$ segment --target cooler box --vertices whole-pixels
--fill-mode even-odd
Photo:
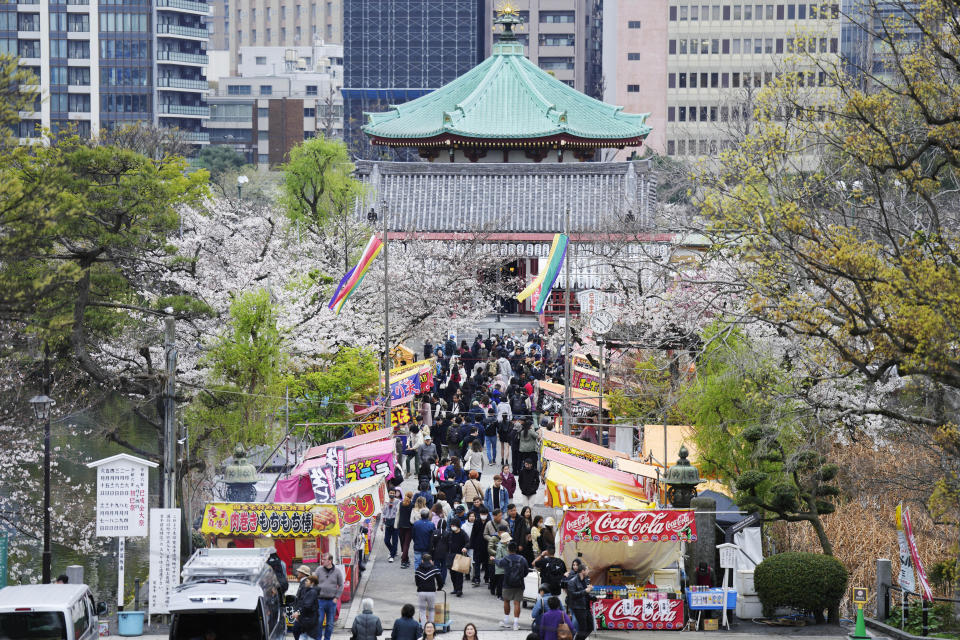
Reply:
[[[120,611],[118,614],[118,634],[121,636],[141,636],[143,633],[144,619],[145,613],[142,611]]]

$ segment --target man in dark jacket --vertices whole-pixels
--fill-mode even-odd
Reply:
[[[540,478],[539,471],[533,465],[533,461],[528,458],[524,460],[523,465],[518,475],[518,487],[526,502],[526,505],[532,507],[534,503],[534,497],[538,492],[540,485]]]
[[[436,595],[436,591],[440,589],[441,583],[440,573],[433,563],[431,554],[425,553],[415,575],[418,596],[419,618],[422,623],[433,621],[434,608]]]
[[[567,580],[566,584],[568,605],[576,620],[578,629],[577,628],[576,640],[585,640],[592,633],[594,626],[593,616],[591,612],[591,593],[593,588],[589,581],[586,564],[581,561],[574,560],[574,569],[571,576]]]
[[[299,623],[299,630],[295,629],[295,638],[302,634],[314,639],[318,638],[320,633],[319,606],[316,587],[318,583],[316,575],[310,574],[304,579],[298,592],[294,615],[295,623]]]
[[[539,572],[541,583],[547,587],[551,595],[558,596],[561,594],[561,587],[564,576],[566,572],[566,566],[563,560],[554,556],[554,548],[550,546],[544,549],[534,562],[534,566]]]
[[[430,511],[427,509],[421,509],[420,514],[420,519],[412,526],[412,534],[414,546],[414,567],[416,571],[422,560],[422,555],[432,551],[433,543],[433,534],[436,528],[430,519]]]
[[[296,612],[303,610],[306,606],[304,600],[307,596],[308,591],[314,590],[308,586],[307,577],[311,575],[310,569],[305,565],[301,565],[297,571],[297,576],[300,580],[293,607],[295,619],[292,630],[294,639],[298,640],[302,632],[302,623],[300,617]],[[316,595],[314,591],[313,598],[313,605],[315,608],[315,597]]]

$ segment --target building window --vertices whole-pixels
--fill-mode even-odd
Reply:
[[[711,18],[713,21],[717,21],[721,20],[721,5],[713,5],[711,9]]]
[[[637,93],[639,92],[640,88],[639,84],[628,84],[627,87],[627,92],[630,93]]]
[[[20,13],[18,16],[18,24],[17,31],[40,31],[40,13]]]
[[[68,84],[75,86],[90,86],[90,71],[89,67],[70,67],[68,70]]]
[[[688,7],[685,5],[679,7],[679,21],[688,21]]]
[[[70,32],[90,32],[89,15],[87,14],[69,13],[67,21],[67,30]]]
[[[633,61],[637,61],[641,59],[640,57],[640,53],[638,52],[628,52],[627,59]],[[673,43],[673,41],[670,42]]]
[[[694,5],[689,8],[689,17],[690,21],[697,21],[699,18],[699,6]]]
[[[269,107],[258,107],[257,112],[258,119],[269,119]]]
[[[317,89],[317,85],[306,85],[305,92],[307,96],[317,96],[318,91]]]
[[[575,67],[574,59],[569,57],[540,57],[538,64],[540,68],[548,71],[565,70],[573,70]]]
[[[73,112],[77,112],[90,113],[90,94],[68,94],[68,111]]]
[[[40,40],[19,40],[18,45],[18,56],[24,58],[38,58],[41,56],[40,45]]]
[[[571,47],[575,46],[575,38],[573,34],[539,34],[539,46],[567,46]]]
[[[776,19],[779,20],[783,20],[784,18],[784,5],[780,4],[782,5],[777,5]]]
[[[741,5],[734,5],[733,8],[733,18],[731,18],[735,21],[741,20]]]
[[[50,15],[50,31],[66,31],[66,22],[67,14],[59,12],[52,12]],[[0,29],[5,30],[17,30],[17,14],[12,12],[0,13]]]
[[[228,95],[251,95],[251,85],[228,85]]]
[[[575,23],[575,11],[539,11],[539,23]]]
[[[258,162],[259,164],[263,164],[265,165],[269,163],[268,155],[266,154],[258,154],[257,159],[258,157]]]
[[[720,54],[720,39],[711,39],[711,54]]]
[[[281,4],[280,9],[280,17],[281,21],[286,19],[286,6]]]
[[[687,73],[678,73],[678,88],[687,88]]]
[[[667,112],[667,118],[668,122],[674,122],[675,120],[675,107],[668,107]]]
[[[672,39],[668,41],[668,52],[671,56],[677,53],[676,40]]]
[[[256,44],[257,42],[257,32],[256,28],[251,30],[250,43],[252,44]]]
[[[673,140],[668,140],[667,143],[667,156],[671,156],[675,155],[675,141]]]
[[[725,4],[722,8],[722,18],[725,22],[730,20],[730,6]]]
[[[267,65],[266,56],[256,56],[255,59],[255,64],[258,65],[263,66]]]
[[[304,131],[304,140],[307,140],[315,138],[316,132],[314,131]]]
[[[787,19],[792,20],[796,19],[796,14],[795,9],[796,5],[790,3],[787,7]]]
[[[672,21],[676,21],[677,19],[677,7],[675,6],[670,6],[669,9],[669,20]]]
[[[271,28],[266,28],[265,31],[265,36],[264,43],[268,46],[271,42],[272,36],[272,32]]]
[[[675,88],[676,84],[676,74],[674,73],[669,73],[668,76],[668,88]]]
[[[316,109],[313,107],[307,107],[309,108],[304,108],[304,117],[307,118],[312,118],[316,117]]]
[[[52,93],[50,96],[50,110],[53,112],[66,112],[68,109],[67,93]]]
[[[266,20],[269,21],[272,19],[272,7],[267,7],[266,10]]]
[[[267,96],[272,95],[272,89],[273,89],[272,85],[259,85],[259,92],[261,96]]]
[[[641,21],[637,20],[633,20],[635,21],[628,21],[628,28],[631,29],[641,29]],[[670,8],[673,9],[673,7]]]
[[[60,39],[50,39],[50,54],[51,58],[66,58],[67,54],[67,41]]]
[[[686,116],[687,110],[686,106],[680,106],[678,109],[678,121],[683,122],[687,121],[686,120]]]

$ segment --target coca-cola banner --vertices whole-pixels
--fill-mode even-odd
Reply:
[[[696,540],[696,524],[693,510],[566,510],[561,526],[561,541],[565,543],[582,541],[605,542],[651,542],[692,541]]]
[[[663,599],[657,600],[645,599],[602,599],[592,602],[592,611],[598,629],[635,630],[681,630],[684,625],[684,602],[679,599]]]

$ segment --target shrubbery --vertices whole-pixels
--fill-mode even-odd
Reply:
[[[839,624],[839,604],[846,591],[848,578],[847,571],[837,559],[831,556],[811,553],[790,552],[771,556],[758,565],[754,574],[754,582],[766,616],[772,617],[777,607],[785,606],[811,613],[819,624],[825,622],[823,611],[828,610],[830,624]]]

